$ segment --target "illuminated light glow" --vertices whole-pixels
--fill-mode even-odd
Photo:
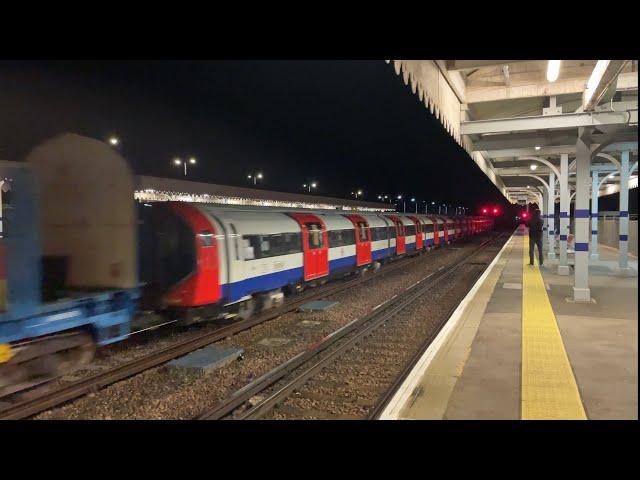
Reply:
[[[192,156],[189,160],[189,161],[191,164],[195,164],[196,163],[196,159],[193,157]]]
[[[530,167],[531,170],[534,171],[537,169],[537,165],[535,164],[531,164]]]
[[[183,162],[178,158],[175,158],[177,159],[174,159],[174,163],[175,165],[179,165]]]
[[[557,79],[559,75],[561,61],[559,60],[549,60],[548,62],[547,75],[547,80],[550,82],[555,82]]]
[[[402,199],[402,195],[398,195],[397,198],[398,200]]]
[[[536,146],[534,147],[536,151],[541,149],[541,147],[540,146]]]
[[[119,139],[117,137],[113,136],[109,138],[109,143],[114,146],[117,146],[119,143]]]
[[[587,87],[584,92],[583,103],[584,107],[591,99],[597,87],[601,80],[604,73],[609,65],[610,60],[599,60],[596,65],[587,83]]]
[[[147,189],[134,191],[134,199],[142,203],[151,202],[161,202],[174,201],[194,203],[202,203],[226,205],[258,206],[267,207],[307,209],[315,209],[349,211],[376,212],[394,212],[396,208],[387,208],[343,205],[299,201],[267,200],[253,198],[237,197],[231,197],[218,195],[202,194],[193,194],[181,192],[161,191],[149,191],[153,189]]]
[[[247,178],[250,179],[252,178],[252,175],[247,175]]]
[[[317,186],[317,182],[316,184],[315,182],[311,184],[312,189],[313,188],[316,188]]]
[[[415,202],[415,198],[411,198],[411,201],[414,202]]]
[[[258,179],[262,179],[263,178],[263,174],[262,173],[258,173],[257,176]]]

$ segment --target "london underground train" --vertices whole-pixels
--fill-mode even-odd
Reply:
[[[230,207],[202,203],[158,202],[145,212],[141,241],[149,247],[142,250],[141,277],[147,285],[146,304],[153,308],[173,310],[186,323],[227,315],[246,318],[257,312],[281,304],[285,293],[300,291],[307,287],[322,284],[333,278],[371,269],[376,270],[385,262],[407,255],[419,253],[492,228],[491,219],[480,217],[453,218],[421,214],[375,213]]]

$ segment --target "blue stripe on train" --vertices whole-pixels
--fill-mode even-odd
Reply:
[[[230,284],[225,284],[222,286],[225,303],[230,303],[257,292],[273,290],[284,287],[286,285],[303,281],[303,267],[295,268],[249,278]],[[356,255],[331,260],[329,263],[329,272],[332,274],[347,270],[356,266]]]
[[[226,303],[234,302],[245,296],[258,292],[272,290],[285,286],[291,283],[295,283],[303,281],[303,266],[295,268],[244,279],[240,281],[229,284],[222,284],[223,295]]]

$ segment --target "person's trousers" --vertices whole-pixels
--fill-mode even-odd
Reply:
[[[542,237],[535,238],[529,237],[529,253],[530,263],[533,264],[534,262],[534,246],[537,245],[538,251],[539,264],[543,264],[544,260],[543,261],[542,242]]]

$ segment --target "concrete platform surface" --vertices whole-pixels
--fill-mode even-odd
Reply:
[[[590,269],[590,287],[594,303],[574,303],[566,300],[572,296],[573,276],[557,276],[557,260],[547,261],[543,267],[524,265],[523,256],[526,239],[519,230],[505,246],[500,254],[452,317],[449,323],[423,357],[382,415],[382,419],[510,419],[535,418],[523,412],[523,385],[537,385],[533,401],[555,407],[553,396],[557,383],[553,366],[564,359],[570,370],[564,374],[570,378],[583,418],[594,419],[638,419],[638,303],[638,278],[616,274],[617,250],[601,249],[599,258]],[[546,327],[538,325],[538,303],[549,305]],[[543,337],[545,342],[556,342],[557,348],[530,338],[540,333],[539,328],[547,328],[555,337]],[[531,282],[526,279],[535,277],[538,284],[537,297],[531,297]],[[523,332],[523,309],[527,309],[529,326]],[[631,268],[637,273],[637,258],[629,261]],[[533,276],[522,268],[540,269]],[[534,308],[522,299],[527,294]]]

